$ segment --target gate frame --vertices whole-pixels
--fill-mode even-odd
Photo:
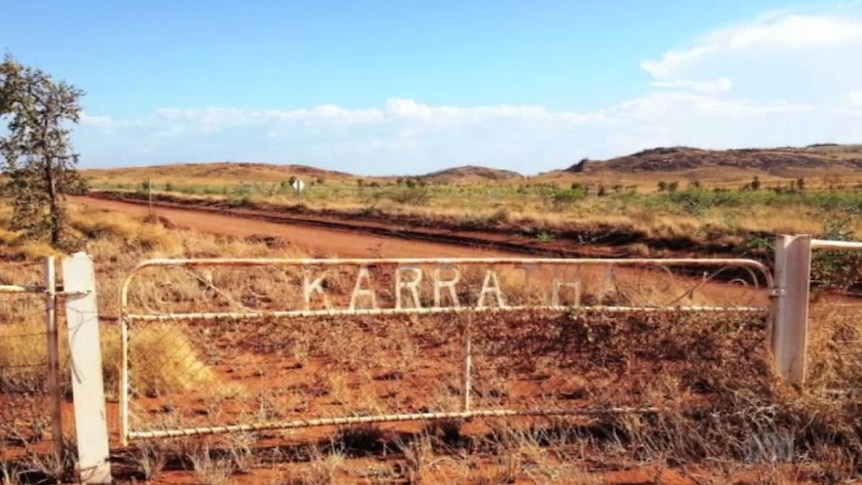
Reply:
[[[122,447],[127,447],[131,439],[147,439],[262,430],[285,429],[378,422],[433,420],[459,418],[498,416],[561,415],[588,415],[612,413],[649,412],[655,410],[640,408],[589,409],[571,410],[508,410],[504,409],[470,410],[469,337],[465,338],[465,369],[463,410],[448,412],[312,419],[243,425],[226,425],[167,430],[132,431],[129,426],[129,409],[131,388],[129,377],[129,325],[134,320],[153,320],[273,317],[277,318],[332,315],[351,315],[418,314],[476,312],[510,312],[528,309],[559,311],[578,307],[563,305],[534,305],[515,307],[483,307],[403,308],[364,310],[297,310],[283,311],[187,313],[149,315],[128,313],[130,284],[138,273],[149,267],[238,266],[249,267],[272,266],[315,266],[364,267],[378,265],[392,265],[396,268],[425,264],[448,265],[468,264],[473,265],[528,264],[558,266],[569,265],[623,267],[659,267],[688,266],[721,267],[709,277],[705,276],[688,291],[693,291],[727,268],[748,269],[755,279],[756,288],[766,289],[769,301],[765,307],[655,306],[630,307],[598,306],[580,307],[587,311],[613,311],[623,313],[641,311],[701,311],[766,312],[769,324],[768,335],[773,332],[775,286],[772,273],[767,266],[757,260],[742,258],[457,258],[355,258],[333,259],[298,258],[203,258],[199,259],[152,259],[141,262],[127,274],[122,283],[119,297],[121,346],[122,361],[119,388],[119,434]],[[766,343],[771,346],[773,339],[768,338]],[[760,278],[764,280],[764,286],[760,287]]]

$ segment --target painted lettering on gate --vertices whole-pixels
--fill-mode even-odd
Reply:
[[[423,274],[420,268],[414,267],[398,267],[396,270],[396,280],[395,284],[396,290],[396,309],[402,309],[403,290],[409,290],[412,300],[412,308],[422,308],[419,293],[419,285],[422,280]],[[413,279],[406,281],[402,279],[405,272],[413,273]]]
[[[315,278],[311,279],[312,276],[308,270],[303,270],[303,297],[304,309],[307,311],[311,309],[311,298],[314,293],[318,293],[321,297],[324,303],[324,307],[328,309],[332,307],[327,296],[323,289],[322,284],[327,272],[325,272],[319,275]]]
[[[378,309],[377,299],[375,290],[370,287],[371,281],[371,277],[368,268],[365,266],[361,266],[359,270],[349,305],[349,310],[353,311],[356,310],[356,305],[359,299],[363,298],[371,301],[371,309]],[[370,288],[363,288],[362,286],[363,280],[367,280]]]
[[[442,291],[444,288],[449,291],[450,299],[455,308],[461,307],[457,292],[455,285],[460,281],[461,275],[457,267],[451,266],[443,266],[434,268],[433,275],[433,295],[435,308],[441,308],[442,298]],[[449,279],[443,279],[441,276],[443,269],[449,269],[455,276]]]
[[[430,304],[433,308],[461,308],[463,304],[459,295],[459,284],[463,284],[461,271],[453,264],[435,265],[427,274],[421,267],[414,265],[397,266],[391,274],[394,292],[383,294],[394,295],[394,309],[423,309],[428,303],[423,305],[421,289],[430,287],[432,300]],[[523,294],[530,294],[553,306],[580,306],[583,288],[578,273],[567,274],[558,267],[554,267],[549,289],[533,292],[533,275],[539,270],[536,263],[524,263],[513,266],[514,270],[523,272],[523,278],[518,281],[518,290]],[[367,309],[380,310],[380,295],[375,288],[374,279],[368,266],[362,265],[357,270],[347,309],[351,311]],[[312,300],[319,300],[325,309],[333,308],[325,283],[330,274],[329,270],[302,268],[302,306],[307,311],[312,311]],[[474,304],[476,309],[495,308],[507,308],[511,307],[497,271],[490,268],[486,270]],[[613,270],[610,266],[601,281],[598,297],[600,302],[615,289]]]
[[[485,301],[486,295],[493,295],[497,302],[497,306],[501,308],[506,307],[505,297],[503,294],[499,284],[498,276],[494,270],[488,269],[485,275],[477,304],[477,308],[485,308]]]
[[[555,267],[553,272],[552,289],[552,294],[551,301],[553,306],[561,306],[561,291],[566,288],[570,288],[574,293],[572,300],[568,303],[572,306],[580,306],[581,300],[581,286],[580,279],[578,278],[568,281],[564,279],[559,267]]]

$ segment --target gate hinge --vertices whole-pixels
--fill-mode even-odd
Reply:
[[[779,297],[787,295],[786,294],[786,290],[783,288],[776,287],[769,290],[769,296],[775,297]]]

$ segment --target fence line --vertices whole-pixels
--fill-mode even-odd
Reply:
[[[63,259],[63,289],[57,283],[57,270],[54,256],[46,257],[42,270],[42,284],[30,285],[0,285],[0,294],[41,296],[43,301],[43,331],[12,334],[8,338],[44,337],[43,343],[46,354],[45,372],[46,386],[45,394],[49,403],[49,415],[52,440],[52,451],[56,466],[62,466],[68,457],[64,445],[62,410],[63,398],[63,380],[60,353],[60,327],[58,323],[58,311],[63,304],[70,357],[69,370],[71,376],[78,458],[76,465],[79,476],[83,483],[94,484],[112,483],[107,452],[108,431],[100,432],[99,428],[100,418],[104,422],[104,395],[101,390],[103,385],[100,366],[94,370],[85,356],[100,355],[96,308],[91,307],[91,320],[83,318],[78,322],[69,322],[69,315],[81,316],[79,299],[90,296],[95,304],[95,285],[91,278],[94,273],[91,259],[81,252]],[[92,386],[94,382],[98,387],[81,391],[82,382]],[[94,455],[93,450],[106,450],[102,455]],[[5,408],[11,405],[8,401],[2,404]]]
[[[46,370],[48,403],[50,408],[51,434],[54,455],[57,463],[61,463],[64,456],[62,422],[62,395],[60,371],[59,344],[59,336],[56,324],[56,310],[57,300],[55,270],[55,260],[52,255],[45,259],[42,270],[42,277],[43,283],[39,285],[0,285],[0,294],[35,295],[43,297],[44,313],[44,331],[36,333],[24,334],[20,333],[4,337],[17,339],[38,336],[45,336],[45,346],[47,354],[47,363]]]
[[[770,324],[770,345],[778,372],[791,382],[803,386],[806,379],[806,352],[808,346],[812,250],[862,251],[862,242],[830,241],[799,235],[777,237],[774,274],[758,261],[737,258],[615,259],[494,258],[302,259],[156,259],[142,262],[127,275],[121,288],[119,328],[122,364],[120,370],[120,444],[136,439],[367,423],[494,416],[519,416],[651,412],[649,408],[621,407],[601,409],[540,409],[474,408],[471,398],[473,367],[473,315],[538,311],[609,314],[675,312],[713,312],[766,313]],[[466,315],[467,323],[462,326],[463,371],[460,410],[275,420],[186,427],[175,425],[167,429],[131,429],[129,419],[130,384],[129,345],[138,325],[172,322],[225,322],[346,316],[445,315]],[[45,331],[30,336],[44,336],[48,357],[47,371],[54,453],[63,457],[59,332],[56,313],[61,297],[65,301],[66,315],[78,315],[69,338],[80,472],[87,472],[86,483],[110,483],[104,410],[105,401],[100,356],[92,261],[81,253],[63,260],[65,290],[56,285],[54,258],[45,259],[42,285],[0,285],[0,294],[41,296],[44,301]],[[423,264],[439,269],[461,265],[476,266],[520,265],[524,267],[608,267],[608,271],[598,277],[602,286],[597,302],[585,303],[585,278],[566,279],[554,270],[551,286],[540,291],[544,298],[551,292],[550,302],[508,302],[494,270],[486,269],[475,305],[460,306],[455,285],[461,275],[432,279],[434,305],[425,305],[431,297],[418,291]],[[211,267],[256,268],[352,268],[360,272],[352,289],[341,295],[349,304],[316,310],[308,305],[311,296],[324,297],[329,290],[316,279],[296,274],[275,276],[269,283],[275,288],[301,280],[300,306],[288,309],[271,308],[272,302],[253,280],[240,296],[219,294],[218,281],[199,270]],[[205,303],[182,294],[194,287],[213,298],[222,297],[231,311],[202,311],[191,306],[163,312],[135,308],[131,286],[147,270],[180,270],[195,283],[187,289],[165,283],[159,289],[176,293],[158,303]],[[613,271],[622,268],[648,270],[648,285],[655,285],[672,275],[671,268],[688,270],[681,288],[669,284],[653,293],[641,293],[644,288],[626,289],[627,302],[603,302],[606,282],[616,291],[623,285]],[[713,284],[727,289],[739,284],[765,290],[768,301],[765,305],[692,303],[695,291],[703,291]],[[395,267],[389,290],[377,294],[365,285],[380,267]],[[730,267],[749,275],[718,282]],[[719,270],[692,277],[691,268],[721,266]],[[441,295],[453,296],[454,305],[440,306]],[[569,303],[562,303],[561,291],[572,291]],[[635,300],[663,297],[662,303]]]

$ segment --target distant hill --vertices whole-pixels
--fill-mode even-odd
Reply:
[[[815,173],[826,175],[845,175],[862,172],[862,145],[817,144],[806,147],[792,148],[708,150],[689,147],[664,147],[648,149],[629,155],[603,161],[582,160],[561,172],[586,174],[617,173],[625,174],[648,173],[667,173],[721,169],[729,172],[754,171],[778,177],[789,177]]]
[[[783,179],[803,177],[820,178],[832,177],[858,179],[862,182],[862,145],[817,144],[804,147],[785,147],[758,149],[709,150],[683,146],[650,148],[633,154],[606,160],[583,160],[567,168],[528,177],[513,171],[471,165],[451,168],[420,175],[361,177],[365,182],[393,183],[397,178],[417,178],[428,182],[448,184],[471,184],[494,183],[504,184],[549,183],[566,186],[577,183],[600,185],[636,185],[647,188],[654,187],[659,180],[699,181],[734,186],[755,176],[778,183]],[[99,184],[138,184],[150,177],[155,184],[231,185],[241,183],[280,183],[296,175],[309,183],[320,181],[354,183],[361,176],[302,165],[285,165],[239,162],[218,162],[214,163],[192,163],[104,169],[81,169],[82,174]]]
[[[241,162],[216,162],[212,163],[189,163],[101,169],[81,169],[82,173],[93,180],[102,183],[138,183],[150,178],[156,183],[212,185],[222,185],[226,183],[277,183],[295,176],[310,182],[319,179],[336,182],[349,182],[361,178],[366,181],[394,182],[398,178],[415,178],[434,183],[478,183],[513,180],[523,178],[521,174],[511,171],[478,166],[464,166],[447,169],[423,175],[366,177],[338,171],[332,171],[304,165],[283,165]]]
[[[524,177],[520,174],[513,171],[477,166],[461,166],[434,172],[423,175],[419,178],[429,181],[445,183],[496,181],[502,181],[515,179]]]
[[[293,176],[311,180],[319,178],[332,180],[352,178],[352,174],[321,169],[304,165],[280,165],[260,163],[234,162],[216,162],[212,163],[191,163],[103,169],[85,169],[80,171],[86,176],[101,181],[142,181],[148,177],[161,182],[198,184],[215,183],[223,183],[227,181],[246,182],[278,182],[286,180]]]

